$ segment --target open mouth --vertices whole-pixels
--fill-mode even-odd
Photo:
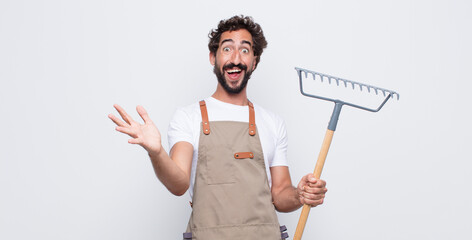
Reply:
[[[238,68],[234,68],[232,69],[226,70],[226,72],[229,76],[233,78],[237,78],[240,74],[242,71],[242,70]]]
[[[224,67],[225,74],[226,73],[230,80],[234,80],[232,81],[238,80],[240,79],[242,74],[247,68],[245,65],[241,64],[235,65],[237,64],[229,64]]]
[[[229,81],[236,83],[238,81],[242,79],[244,71],[246,71],[247,67],[245,64],[239,63],[240,64],[228,63],[230,64],[226,64],[223,68],[223,70],[226,74],[226,78],[227,77]]]

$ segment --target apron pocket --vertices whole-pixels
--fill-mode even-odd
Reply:
[[[207,184],[213,185],[218,184],[228,184],[235,183],[234,168],[235,161],[234,156],[230,153],[228,153],[228,148],[224,147],[216,147],[206,153],[206,169],[207,173],[206,176],[206,180]]]

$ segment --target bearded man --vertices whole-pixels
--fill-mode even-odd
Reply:
[[[267,45],[262,29],[251,17],[235,16],[219,22],[217,29],[212,30],[209,35],[209,58],[218,81],[217,87],[213,95],[199,102],[177,110],[169,126],[168,137],[170,150],[169,155],[162,147],[160,133],[143,107],[138,106],[137,110],[145,124],[136,123],[119,105],[114,106],[121,116],[122,120],[110,114],[111,120],[117,124],[116,130],[132,137],[128,143],[141,145],[149,154],[156,175],[171,193],[179,196],[188,191],[192,201],[192,211],[184,239],[220,240],[225,239],[287,239],[286,229],[279,226],[276,211],[285,212],[293,211],[305,204],[315,206],[322,204],[327,190],[325,181],[314,178],[313,174],[308,174],[302,177],[297,187],[292,186],[287,160],[287,139],[285,125],[280,117],[248,100],[247,93],[247,84],[260,59],[263,50]]]

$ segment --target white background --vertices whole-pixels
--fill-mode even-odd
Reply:
[[[269,44],[248,86],[250,99],[285,118],[289,134],[289,160],[294,185],[304,174],[312,171],[332,109],[332,104],[304,97],[299,92],[295,66],[302,67],[398,91],[401,95],[400,100],[390,101],[378,114],[345,107],[342,112],[322,177],[327,180],[329,191],[324,205],[312,209],[303,239],[438,239],[471,239],[471,160],[469,153],[472,119],[470,111],[472,36],[472,4],[468,1],[332,1],[206,1],[96,0],[68,1],[0,0],[0,239],[180,239],[190,213],[187,194],[182,197],[172,196],[155,177],[145,151],[138,146],[126,144],[128,137],[114,131],[114,125],[107,117],[114,103],[120,104],[136,118],[135,105],[142,104],[161,131],[166,149],[167,125],[175,109],[209,96],[215,90],[216,80],[208,61],[207,34],[220,20],[238,14],[251,15],[263,28]],[[297,212],[279,215],[281,223],[287,225],[292,237],[299,217]]]

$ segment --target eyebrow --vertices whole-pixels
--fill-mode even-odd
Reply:
[[[222,41],[220,45],[224,44],[226,42],[235,42],[231,39],[226,39]]]
[[[234,42],[234,40],[232,39],[224,39],[221,43],[220,45],[224,44],[226,42]],[[247,45],[252,46],[251,42],[246,40],[242,40],[241,43],[244,44],[249,44]]]
[[[248,40],[243,40],[242,43],[244,44],[245,43],[249,45],[250,46],[252,46],[251,42],[247,41]]]

